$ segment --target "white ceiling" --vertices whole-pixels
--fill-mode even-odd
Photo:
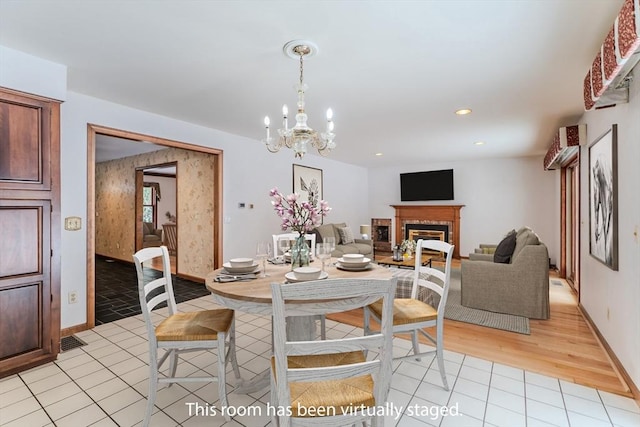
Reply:
[[[338,147],[330,156],[338,160],[370,167],[394,164],[414,164],[448,159],[541,155],[547,150],[558,127],[574,124],[583,112],[582,81],[624,0],[534,0],[316,1],[88,1],[62,0],[40,1],[0,0],[0,44],[68,66],[69,90],[255,139],[263,138],[263,117],[268,114],[275,123],[284,102],[293,110],[296,98],[293,86],[298,78],[298,63],[282,54],[282,46],[289,40],[303,38],[317,42],[321,52],[304,63],[309,125],[322,129],[325,108],[333,107]],[[466,106],[473,109],[471,116],[457,117],[453,111]],[[483,147],[472,144],[480,140],[487,142]]]
[[[157,151],[162,149],[166,149],[169,147],[154,144],[149,142],[134,141],[128,139],[100,134],[96,134],[95,162],[98,163],[110,160]]]

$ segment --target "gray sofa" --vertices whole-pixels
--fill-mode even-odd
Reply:
[[[474,252],[469,254],[469,259],[474,260],[493,261],[494,254],[496,247],[497,249],[497,244],[480,244],[478,248],[474,249]]]
[[[461,260],[461,304],[467,307],[537,319],[548,319],[550,315],[549,300],[549,261],[547,248],[533,231],[524,227],[516,233],[516,244],[510,263],[504,264],[491,261],[477,259]]]
[[[332,253],[332,257],[342,257],[343,254],[350,253],[359,253],[371,258],[373,257],[373,241],[368,239],[363,239],[355,238],[353,243],[346,244],[341,242],[340,234],[338,230],[340,228],[347,227],[346,223],[338,223],[334,224],[330,223],[316,227],[313,231],[316,235],[316,243],[322,243],[324,238],[331,236],[335,238],[336,245],[335,249]]]

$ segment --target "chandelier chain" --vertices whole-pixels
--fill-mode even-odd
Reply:
[[[303,83],[303,56],[304,56],[301,52],[300,55],[300,84],[302,87]]]

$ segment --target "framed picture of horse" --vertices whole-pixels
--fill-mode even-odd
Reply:
[[[613,124],[611,128],[593,142],[588,148],[589,168],[589,235],[590,255],[616,272],[618,269],[618,232],[617,169],[617,125]]]

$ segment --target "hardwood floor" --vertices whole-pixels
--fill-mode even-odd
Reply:
[[[158,270],[162,270],[162,263],[161,259],[157,258],[154,258],[150,261],[151,263],[150,267]],[[176,256],[173,255],[169,255],[170,259],[171,271],[172,274],[176,274]]]
[[[445,320],[444,344],[446,349],[538,373],[552,376],[583,385],[633,398],[629,388],[621,377],[597,338],[578,309],[576,296],[566,282],[552,273],[552,279],[561,282],[562,286],[550,285],[551,318],[547,320],[530,320],[531,335],[524,335],[451,320]],[[362,326],[362,310],[354,311],[328,316],[332,319],[357,326]],[[461,264],[458,260],[454,267]]]

